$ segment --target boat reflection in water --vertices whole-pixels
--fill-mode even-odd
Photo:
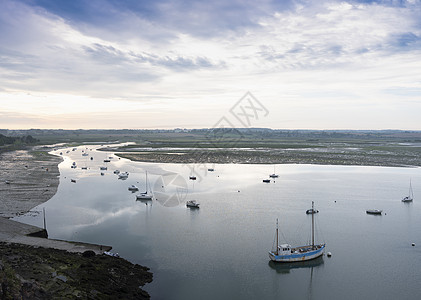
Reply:
[[[309,268],[313,269],[314,267],[318,267],[322,265],[323,265],[324,261],[323,260],[323,256],[321,256],[315,259],[301,262],[283,263],[279,263],[270,260],[268,264],[270,268],[274,269],[277,273],[286,274],[291,273],[289,272],[293,269],[304,268]]]

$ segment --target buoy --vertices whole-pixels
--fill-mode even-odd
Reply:
[[[332,253],[331,255],[331,252],[327,252],[327,257],[331,257]]]
[[[415,246],[415,243],[412,243],[412,246]]]

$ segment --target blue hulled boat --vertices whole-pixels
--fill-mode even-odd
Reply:
[[[276,249],[269,252],[269,257],[272,261],[279,262],[299,262],[306,261],[314,259],[323,255],[326,244],[314,244],[314,214],[312,214],[312,241],[311,245],[300,246],[296,247],[292,247],[288,244],[283,244],[279,245],[279,240],[278,219],[276,225]],[[314,202],[312,202],[312,208],[314,212]]]

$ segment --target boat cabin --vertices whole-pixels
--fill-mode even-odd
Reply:
[[[284,255],[291,254],[291,245],[287,244],[282,244],[278,246],[279,250],[278,248],[278,255]]]

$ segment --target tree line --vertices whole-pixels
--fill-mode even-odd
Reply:
[[[11,137],[0,134],[0,146],[16,144],[34,144],[38,142],[39,142],[39,140],[35,138],[34,138],[30,135],[23,136],[19,137]]]

